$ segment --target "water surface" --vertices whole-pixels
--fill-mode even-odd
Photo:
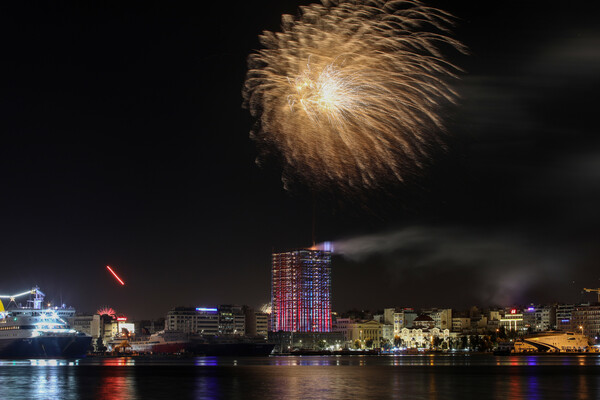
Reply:
[[[600,355],[493,356],[489,355],[413,355],[407,356],[361,356],[201,357],[183,359],[117,358],[90,358],[82,360],[0,360],[0,399],[67,399],[172,399],[363,399],[367,398],[432,399],[599,399],[600,377]]]

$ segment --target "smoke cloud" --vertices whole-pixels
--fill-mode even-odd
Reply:
[[[536,301],[525,296],[541,281],[557,283],[565,278],[565,264],[569,263],[572,255],[556,250],[552,250],[533,239],[508,233],[491,233],[470,228],[413,226],[399,230],[344,239],[330,243],[335,253],[352,262],[368,264],[374,258],[381,259],[393,276],[399,277],[417,271],[429,275],[432,279],[439,273],[446,273],[450,270],[455,270],[460,273],[456,283],[457,288],[468,286],[473,295],[483,304],[511,305],[517,300]],[[324,242],[320,248],[328,247]]]

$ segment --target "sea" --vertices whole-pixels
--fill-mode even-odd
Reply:
[[[463,354],[412,355],[226,357],[166,358],[90,358],[78,360],[0,360],[0,400],[45,399],[52,400],[87,399],[120,400],[133,399],[358,399],[600,399],[600,355],[593,354],[577,355],[536,355],[500,356],[467,353]]]

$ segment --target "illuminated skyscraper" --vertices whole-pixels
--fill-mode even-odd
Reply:
[[[331,332],[332,328],[331,311],[331,251],[301,249],[288,252],[272,254],[272,300],[271,327],[272,331],[305,332]]]

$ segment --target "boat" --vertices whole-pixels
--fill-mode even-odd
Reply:
[[[190,346],[190,341],[186,335],[180,331],[163,330],[146,337],[142,337],[136,340],[128,340],[128,351],[139,353],[158,354],[174,354],[186,352]]]
[[[40,291],[38,287],[34,287],[32,290],[15,295],[7,296],[0,295],[0,359],[33,358],[83,358],[90,348],[92,337],[71,328],[62,316],[69,315],[74,315],[75,309],[62,307],[43,308],[44,293]],[[15,301],[17,297],[30,295],[26,306],[17,305]],[[9,306],[5,309],[1,299],[10,299]]]
[[[191,346],[190,351],[197,355],[212,356],[267,356],[271,354],[275,346],[273,343],[267,343],[265,339],[261,337],[249,337],[233,335],[209,336],[204,336],[200,335],[191,337]]]

